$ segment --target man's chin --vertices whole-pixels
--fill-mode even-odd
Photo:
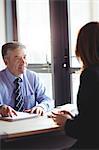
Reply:
[[[19,70],[19,74],[23,74],[25,72],[26,68],[24,69]]]

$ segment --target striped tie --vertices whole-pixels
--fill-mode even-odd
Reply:
[[[22,79],[20,78],[16,78],[14,82],[15,86],[14,95],[15,93],[15,108],[13,108],[17,111],[23,111],[23,104],[24,106],[23,100],[22,91],[20,83],[22,82]]]

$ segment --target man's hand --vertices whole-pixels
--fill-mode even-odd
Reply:
[[[15,110],[11,107],[7,105],[3,105],[1,106],[0,107],[0,113],[3,117],[8,116],[12,117],[14,115],[18,116],[17,115],[17,114]]]
[[[40,106],[36,106],[30,109],[24,111],[30,113],[35,113],[42,116],[43,114],[44,116],[44,112],[45,112],[43,108]]]

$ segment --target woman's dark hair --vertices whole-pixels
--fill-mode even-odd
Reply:
[[[76,56],[81,59],[83,63],[83,67],[85,68],[89,66],[90,65],[94,64],[99,63],[99,22],[92,22],[88,23],[81,28],[78,35],[77,39],[76,48]]]
[[[22,44],[16,41],[11,41],[13,42],[9,42],[3,45],[1,50],[2,52],[2,54],[3,60],[4,58],[7,54],[8,51],[13,51],[13,50],[18,48],[23,49],[27,48]]]

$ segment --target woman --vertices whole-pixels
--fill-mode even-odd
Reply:
[[[78,115],[73,118],[69,116],[69,114],[61,112],[57,113],[53,113],[52,116],[53,120],[58,124],[64,127],[65,130],[67,135],[71,136],[77,139],[77,141],[73,148],[93,148],[91,149],[99,148],[99,100],[99,22],[90,22],[85,25],[80,29],[77,40],[76,47],[76,55],[82,65],[82,71],[80,77],[80,83],[78,92],[77,97],[77,105],[79,113]]]

